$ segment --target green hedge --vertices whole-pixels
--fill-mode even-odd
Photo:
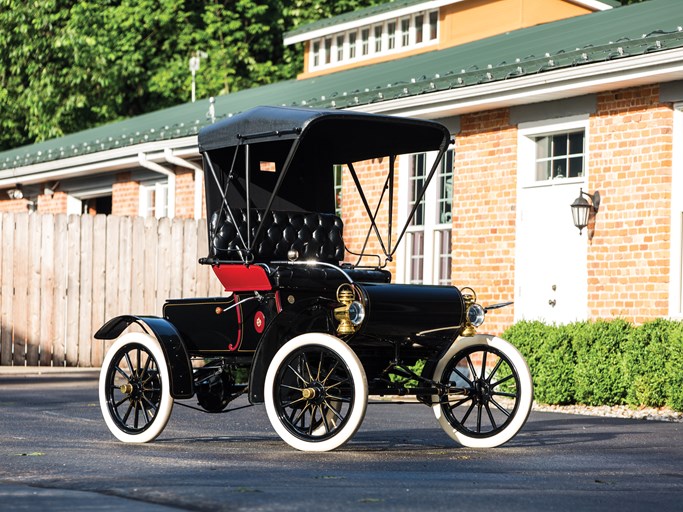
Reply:
[[[677,411],[683,411],[683,323],[659,319],[636,327],[622,319],[609,321],[581,322],[561,326],[547,325],[540,322],[522,321],[507,329],[502,336],[515,345],[528,361],[534,381],[536,399],[542,403],[563,405],[577,403],[592,405],[668,406]]]

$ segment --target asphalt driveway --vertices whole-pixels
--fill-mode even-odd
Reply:
[[[642,510],[682,510],[683,498],[683,424],[534,412],[522,432],[505,446],[487,451],[458,447],[441,431],[429,408],[422,405],[370,404],[364,424],[349,444],[332,453],[310,454],[294,451],[273,433],[262,405],[224,414],[204,414],[176,405],[167,428],[157,441],[143,446],[119,443],[105,428],[97,401],[95,372],[34,376],[0,374],[0,509],[4,511],[35,510],[67,511],[90,510],[115,511],[211,510],[240,511],[456,510],[537,510],[541,511]]]

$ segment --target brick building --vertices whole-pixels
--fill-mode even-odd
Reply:
[[[285,43],[305,45],[305,68],[298,80],[279,83],[174,108],[0,154],[0,210],[56,211],[194,217],[204,215],[201,171],[195,136],[201,126],[259,104],[344,108],[441,120],[451,131],[456,142],[421,208],[420,221],[411,226],[391,268],[396,281],[472,285],[483,304],[514,299],[515,305],[492,314],[487,327],[497,333],[516,320],[536,318],[557,322],[617,316],[636,321],[665,316],[683,317],[683,16],[678,0],[653,0],[622,8],[615,1],[539,0],[401,0],[305,26],[286,35]],[[394,195],[399,217],[406,217],[414,188],[420,181],[432,155],[414,155],[398,161],[399,178]],[[349,180],[340,181],[346,245],[360,244],[366,230]],[[581,234],[573,224],[569,206],[582,192],[600,195],[600,205]],[[372,161],[362,167],[362,180],[379,191],[383,184],[374,179]]]

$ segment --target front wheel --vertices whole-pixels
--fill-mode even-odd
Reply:
[[[106,424],[114,436],[123,442],[132,443],[143,443],[151,441],[157,437],[167,424],[173,405],[173,399],[170,393],[170,383],[169,370],[161,347],[155,338],[147,334],[132,332],[123,335],[114,343],[107,353],[103,362],[99,382],[99,397],[101,410]]]
[[[500,338],[488,335],[478,335],[456,341],[439,361],[432,378],[449,389],[443,396],[432,395],[433,411],[440,425],[450,437],[464,446],[478,448],[487,448],[502,445],[516,435],[526,422],[533,402],[533,384],[527,363],[514,346]]]
[[[302,451],[329,451],[341,446],[355,434],[364,417],[367,404],[367,382],[364,370],[354,351],[338,338],[324,333],[308,333],[294,338],[285,344],[275,355],[268,368],[265,381],[265,403],[268,416],[273,427],[282,439],[291,446]]]

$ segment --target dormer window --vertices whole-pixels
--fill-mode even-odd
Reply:
[[[370,30],[366,28],[367,29],[362,29],[361,34],[361,41],[362,55],[365,56],[369,54],[369,38]]]
[[[312,71],[350,62],[357,62],[366,59],[374,58],[429,45],[435,45],[438,41],[438,28],[439,14],[438,10],[431,10],[418,12],[408,16],[386,20],[380,23],[375,23],[311,40],[309,59],[309,69]]]

